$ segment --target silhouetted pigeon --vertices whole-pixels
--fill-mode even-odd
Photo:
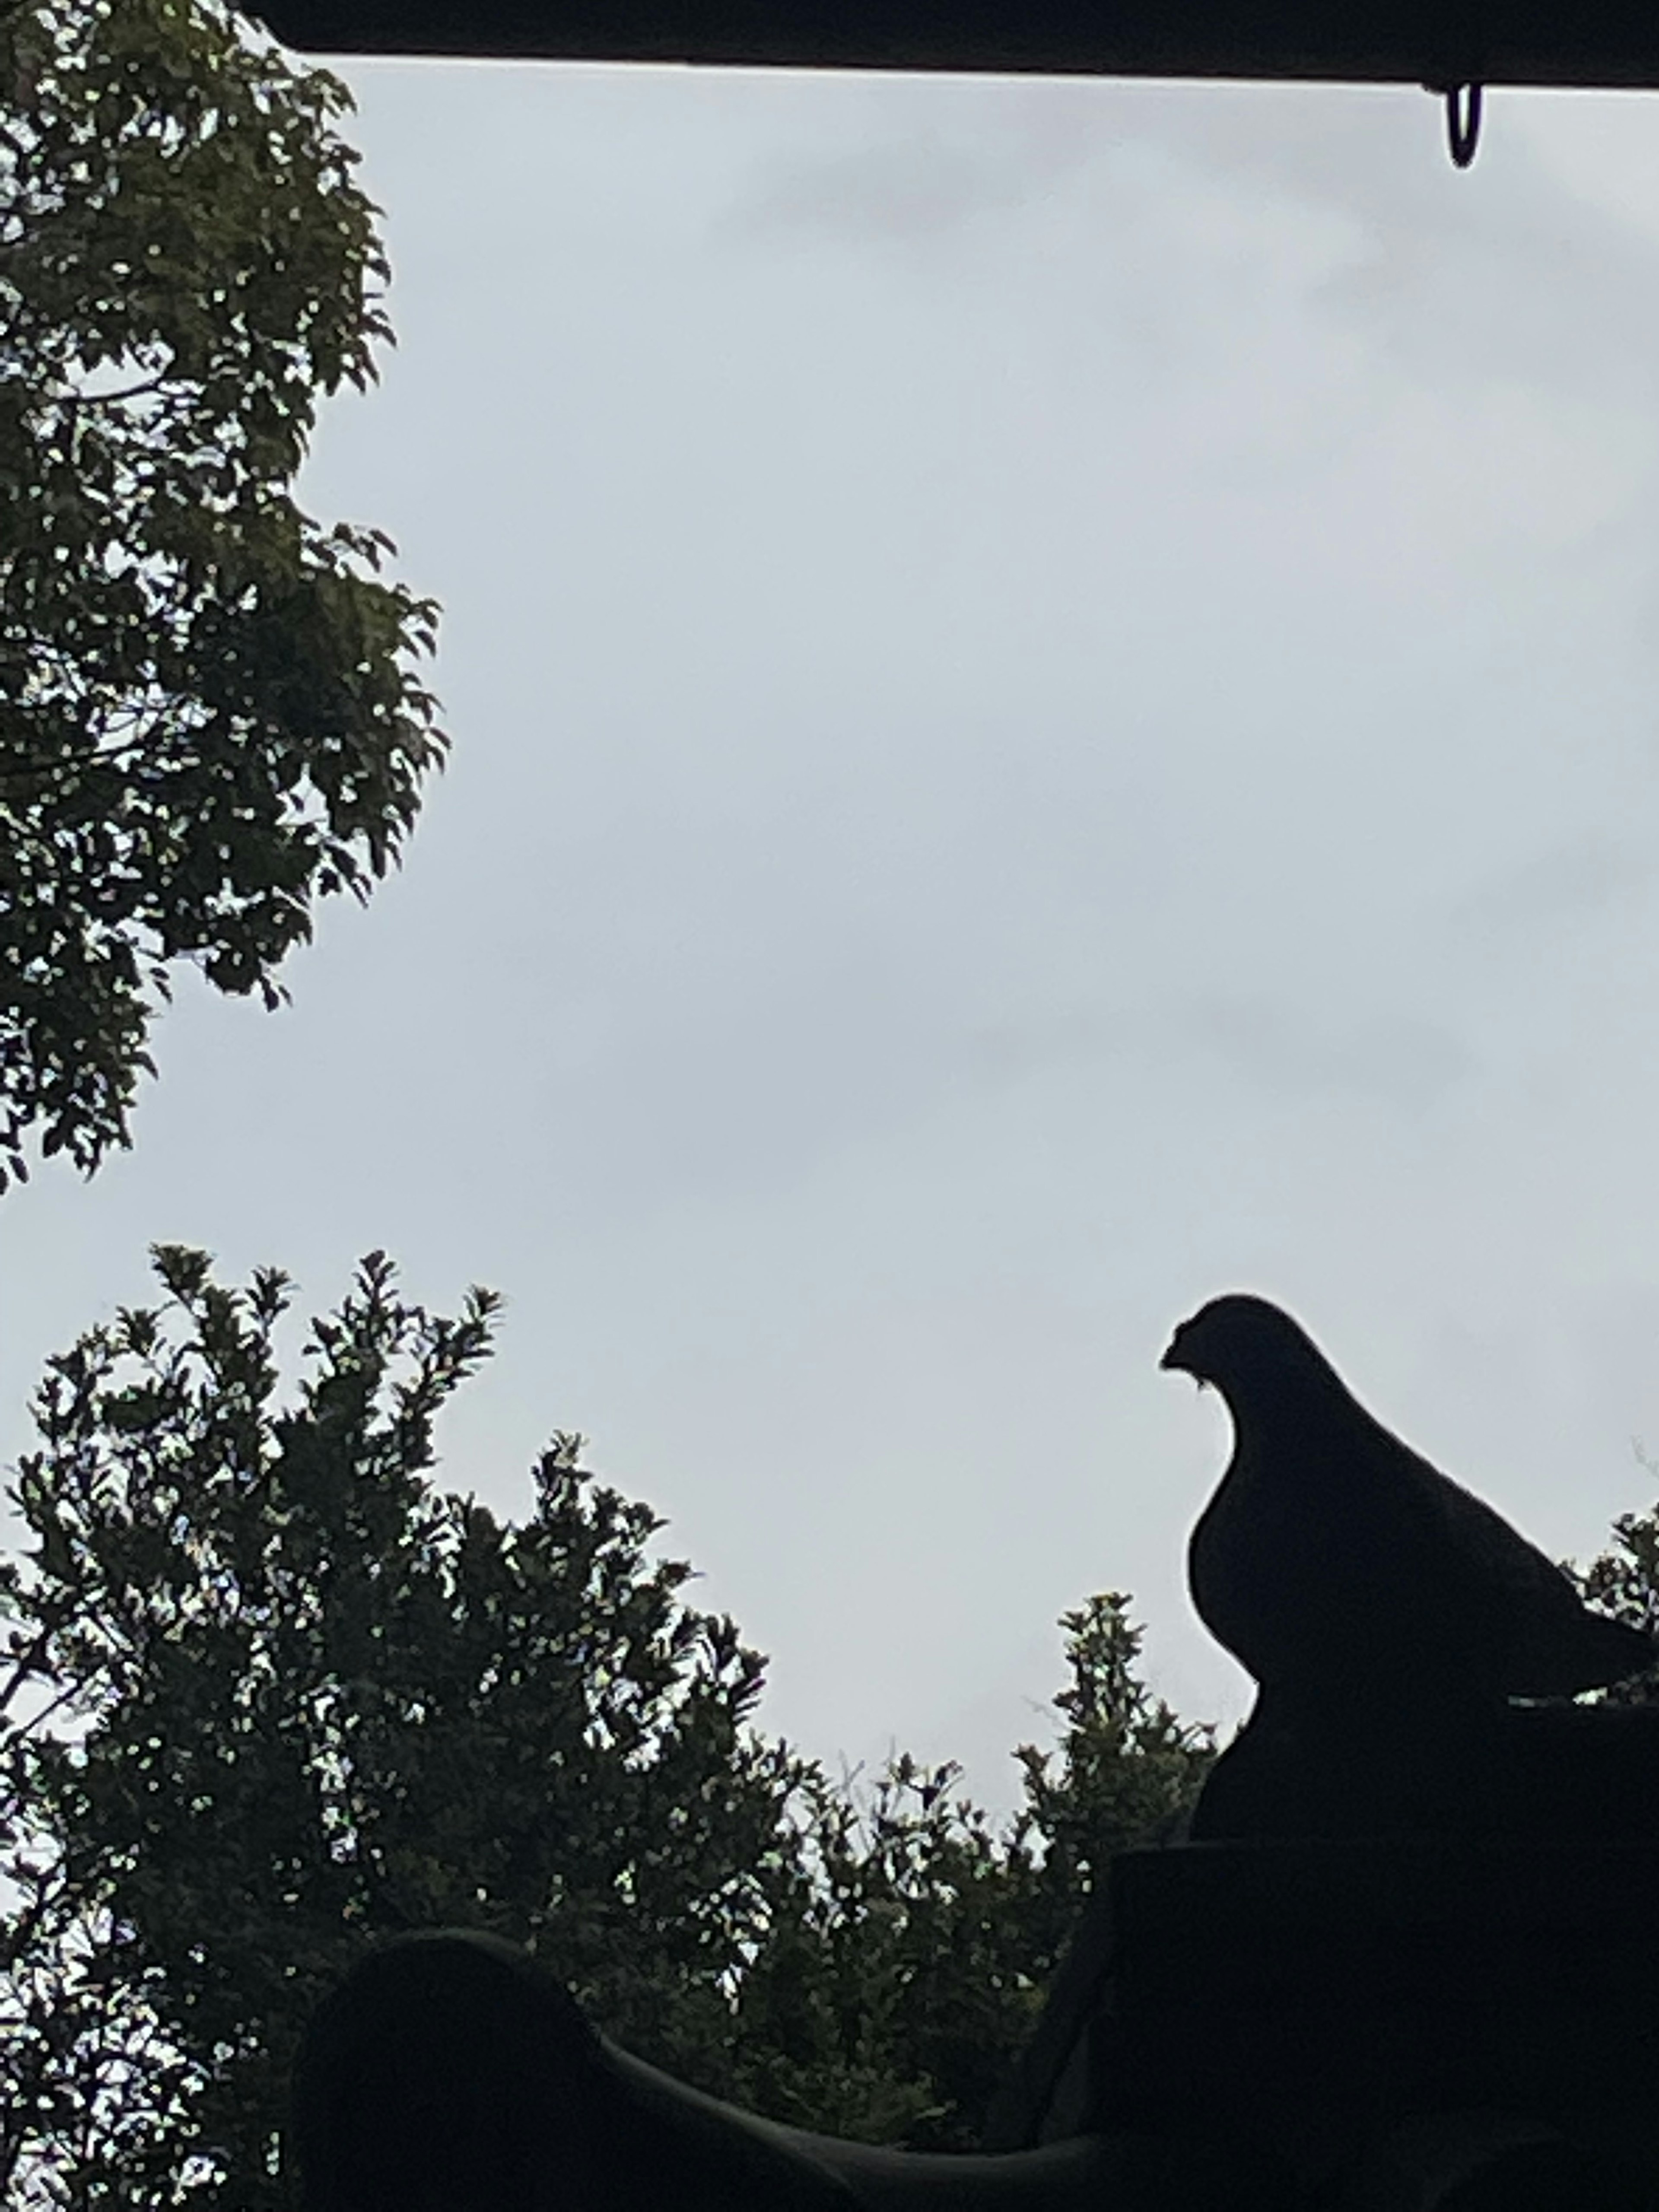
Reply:
[[[1361,1407],[1297,1322],[1267,1300],[1238,1293],[1216,1298],[1177,1328],[1160,1364],[1218,1389],[1234,1421],[1234,1452],[1222,1482],[1194,1528],[1188,1552],[1189,1590],[1203,1622],[1267,1691],[1325,1698],[1355,1692],[1389,1699],[1559,1698],[1614,1682],[1651,1666],[1659,1652],[1644,1632],[1586,1608],[1566,1576],[1492,1510],[1403,1444]]]

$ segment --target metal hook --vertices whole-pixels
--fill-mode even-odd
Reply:
[[[1474,159],[1480,137],[1482,107],[1482,86],[1478,82],[1444,87],[1449,156],[1456,169],[1467,169]]]

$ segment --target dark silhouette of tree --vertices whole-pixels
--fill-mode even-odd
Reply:
[[[1193,1803],[1212,1759],[1209,1731],[1184,1726],[1139,1678],[1140,1635],[1122,1594],[1104,1593],[1063,1618],[1072,1680],[1054,1701],[1063,1723],[1057,1747],[1021,1747],[1024,1804],[1002,1830],[956,1790],[958,1769],[928,1769],[900,1753],[866,1790],[808,1769],[799,1781],[805,1843],[761,1952],[740,1986],[735,2047],[725,2094],[798,2125],[927,2150],[976,2148],[991,2103],[1035,2026],[1049,1980],[1113,1853],[1146,1838]]]
[[[21,2206],[205,2204],[254,2212],[290,2202],[278,2144],[289,2062],[308,2010],[369,1936],[406,1928],[466,1923],[530,1942],[617,2039],[696,2084],[781,2117],[872,2140],[966,2146],[1036,2016],[1044,1982],[1110,1851],[1193,1796],[1209,1746],[1145,1692],[1123,1599],[1103,1596],[1067,1618],[1073,1674],[1056,1750],[1024,1749],[1025,1808],[1001,1832],[955,1791],[955,1773],[899,1759],[869,1786],[837,1780],[753,1725],[763,1664],[729,1622],[686,1604],[687,1567],[652,1555],[659,1520],[582,1471],[575,1437],[558,1437],[534,1469],[532,1510],[517,1526],[433,1483],[434,1419],[489,1349],[495,1300],[474,1291],[455,1320],[403,1303],[386,1259],[371,1256],[339,1311],[313,1322],[298,1383],[283,1385],[276,1343],[291,1291],[274,1270],[226,1289],[198,1252],[157,1251],[167,1306],[122,1313],[52,1363],[36,1405],[40,1444],[17,1470],[24,1547],[0,1566],[6,1668],[0,1771],[0,2192]]]
[[[1581,1571],[1571,1562],[1562,1563],[1589,1600],[1610,1614],[1652,1638],[1659,1638],[1659,1505],[1643,1512],[1621,1516],[1613,1523],[1612,1544]],[[1626,1705],[1659,1703],[1659,1668],[1614,1686],[1605,1693],[1605,1703]],[[1638,1457],[1649,1474],[1659,1480],[1659,1462],[1638,1447]]]
[[[0,9],[0,1186],[25,1173],[30,1138],[91,1172],[112,1146],[125,1145],[151,1021],[178,963],[191,963],[216,988],[278,1003],[280,963],[309,933],[318,898],[343,890],[362,898],[398,856],[444,743],[413,666],[433,645],[434,607],[376,574],[391,544],[376,531],[312,520],[291,496],[321,396],[372,380],[374,349],[391,335],[379,301],[387,275],[374,218],[336,125],[351,104],[337,79],[292,61],[218,0],[9,0]]]

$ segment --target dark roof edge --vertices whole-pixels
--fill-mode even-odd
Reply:
[[[1103,0],[269,0],[257,11],[285,44],[309,52],[796,68],[1429,84],[1463,83],[1613,89],[1659,88],[1659,10],[1631,0],[1583,0],[1576,8],[1538,0],[1495,0],[1345,6],[1334,0],[1141,0],[1134,8]]]

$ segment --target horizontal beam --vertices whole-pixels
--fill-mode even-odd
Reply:
[[[769,66],[1170,77],[1493,84],[1619,88],[1659,87],[1659,9],[1649,0],[262,0],[258,10],[283,41],[303,51]]]

